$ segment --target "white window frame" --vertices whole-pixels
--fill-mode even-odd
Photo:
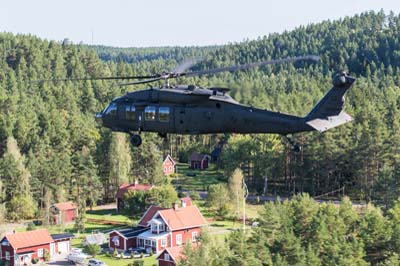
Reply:
[[[182,234],[177,234],[176,237],[176,245],[182,245]]]
[[[161,241],[161,247],[166,247],[167,243],[167,242],[166,238],[162,238]]]
[[[37,253],[39,258],[43,258],[44,254],[43,248],[39,249],[38,248]]]
[[[6,260],[8,260],[9,262],[10,258],[10,253],[11,252],[7,251],[6,250],[5,255]]]
[[[165,253],[164,256],[164,260],[166,261],[170,261],[170,257],[168,253]]]
[[[193,232],[192,233],[192,242],[196,242],[198,237],[198,233],[199,232],[195,231]]]

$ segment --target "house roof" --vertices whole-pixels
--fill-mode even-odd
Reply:
[[[68,202],[56,203],[52,205],[55,206],[58,210],[63,211],[72,210],[77,208],[75,204],[73,202],[69,201]]]
[[[148,230],[147,228],[139,227],[133,227],[135,228],[130,228],[119,230],[115,230],[110,233],[115,232],[120,235],[127,239],[130,238],[135,237],[147,230]]]
[[[206,154],[192,153],[189,159],[189,161],[201,161],[207,159],[207,155]]]
[[[55,240],[66,239],[70,239],[74,237],[74,235],[69,233],[64,233],[66,234],[52,234],[51,237]]]
[[[185,203],[186,205],[187,206],[192,205],[192,199],[189,197],[184,197],[180,199],[181,201],[181,203]]]
[[[147,227],[148,225],[147,223],[151,220],[157,211],[167,209],[165,208],[164,208],[156,206],[150,206],[144,214],[138,223],[139,226],[142,226]]]
[[[177,246],[173,247],[167,248],[165,250],[158,255],[156,259],[158,259],[163,253],[167,252],[170,256],[173,261],[176,262],[182,257],[183,257],[182,251],[183,251],[184,246]]]
[[[163,163],[163,164],[168,161],[171,161],[173,164],[174,166],[176,164],[172,157],[169,155],[167,155],[164,160]]]
[[[149,190],[154,186],[146,184],[140,184],[134,183],[132,184],[124,184],[120,186],[117,192],[117,198],[118,198],[122,199],[124,194],[129,190],[145,191]]]
[[[202,226],[207,224],[207,223],[203,216],[197,207],[193,205],[194,206],[189,206],[181,208],[175,209],[172,208],[158,211],[158,213],[171,230],[175,230],[189,228]]]
[[[23,232],[19,232],[6,235],[4,238],[6,238],[10,244],[14,249],[18,249],[23,248],[36,246],[54,242],[53,238],[50,235],[47,229],[41,229],[37,230]]]

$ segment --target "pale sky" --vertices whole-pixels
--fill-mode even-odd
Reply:
[[[5,32],[32,34],[46,39],[60,41],[67,37],[74,43],[100,44],[105,45],[123,47],[215,45],[242,41],[246,39],[253,39],[274,32],[278,33],[296,28],[297,26],[345,17],[371,10],[400,13],[400,0],[390,0],[287,0],[199,0],[195,1],[187,0],[116,0],[110,1],[100,0],[0,0],[0,31]]]

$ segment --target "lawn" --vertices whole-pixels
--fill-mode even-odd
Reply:
[[[93,219],[105,221],[116,222],[127,224],[133,224],[137,223],[138,220],[132,217],[119,213],[114,209],[101,209],[97,210],[87,211],[86,216],[87,219]]]
[[[189,168],[188,164],[182,163],[177,163],[176,168],[176,177],[172,181],[173,185],[177,188],[182,190],[197,191],[205,191],[209,185],[216,184],[221,182],[224,180],[223,173],[216,169],[215,165],[211,164],[209,168],[205,170],[194,170]]]
[[[97,257],[95,258],[98,259],[104,262],[109,266],[125,266],[137,259],[121,259],[110,257],[104,254],[103,254],[95,256]],[[156,256],[154,255],[155,256],[145,258],[143,259],[144,261],[144,266],[157,266]]]

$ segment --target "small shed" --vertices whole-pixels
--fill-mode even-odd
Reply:
[[[205,154],[193,153],[192,154],[189,158],[189,167],[192,169],[198,169],[203,170],[208,168],[209,156]]]
[[[170,155],[167,155],[164,160],[162,165],[163,169],[164,176],[165,175],[170,175],[174,173],[175,173],[175,162]]]
[[[51,237],[53,238],[56,245],[55,248],[56,253],[63,253],[65,254],[70,252],[71,250],[71,240],[74,236],[74,235],[69,233],[65,233],[63,234],[52,234]]]
[[[77,216],[77,207],[73,202],[69,201],[68,202],[56,203],[51,205],[50,207],[51,219],[51,223],[58,225],[63,223],[74,222]]]

